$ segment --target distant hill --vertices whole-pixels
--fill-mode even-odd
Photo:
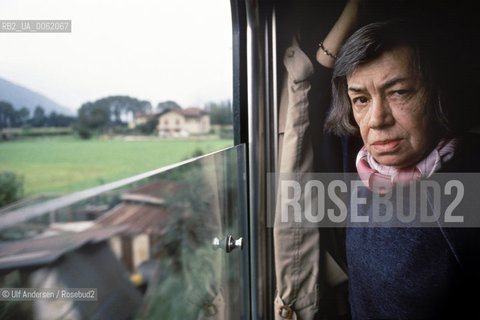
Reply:
[[[52,111],[66,115],[75,115],[75,112],[57,103],[51,99],[43,95],[31,90],[1,78],[0,79],[0,101],[5,101],[10,103],[17,110],[25,106],[30,110],[30,114],[32,115],[35,107],[39,105],[43,107],[47,115]]]

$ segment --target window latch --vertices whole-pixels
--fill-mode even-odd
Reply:
[[[221,249],[228,253],[229,253],[235,249],[238,248],[241,250],[243,250],[244,243],[244,239],[245,238],[241,237],[236,240],[234,239],[232,235],[227,235],[224,239],[220,239],[216,237],[213,239],[212,244],[213,249]]]

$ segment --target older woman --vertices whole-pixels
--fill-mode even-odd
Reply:
[[[376,192],[369,183],[379,178],[390,181],[393,188],[397,182],[403,183],[428,177],[437,172],[478,172],[478,142],[458,130],[460,126],[453,122],[453,111],[448,108],[446,92],[433,48],[429,46],[428,38],[420,29],[404,21],[391,21],[367,25],[358,30],[348,39],[336,57],[333,78],[333,108],[325,126],[338,135],[354,135],[359,133],[364,143],[356,158],[357,171],[370,189]],[[466,294],[468,288],[478,290],[478,258],[471,257],[480,253],[479,232],[471,229],[409,228],[348,228],[346,241],[349,278],[349,292],[353,319],[408,319],[439,318],[462,315],[471,320],[472,312],[478,316],[478,309],[472,301],[480,295],[476,292]],[[367,206],[366,213],[373,209]]]

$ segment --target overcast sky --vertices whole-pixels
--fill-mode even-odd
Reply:
[[[232,54],[230,5],[229,0],[43,0],[0,0],[0,20],[13,19],[55,19],[72,20],[72,33],[37,34],[29,33],[0,33],[0,77],[38,92],[75,111],[85,102],[111,95],[127,95],[151,102],[154,107],[160,101],[174,100],[184,107],[203,106],[206,102],[231,99],[232,83]]]

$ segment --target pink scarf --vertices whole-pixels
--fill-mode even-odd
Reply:
[[[371,190],[380,194],[384,194],[390,191],[395,184],[406,185],[412,181],[430,177],[433,173],[438,171],[444,163],[448,161],[453,157],[457,141],[455,138],[450,140],[442,139],[434,150],[425,158],[411,168],[400,169],[379,164],[368,152],[364,146],[357,155],[356,162],[357,171],[363,183]]]

